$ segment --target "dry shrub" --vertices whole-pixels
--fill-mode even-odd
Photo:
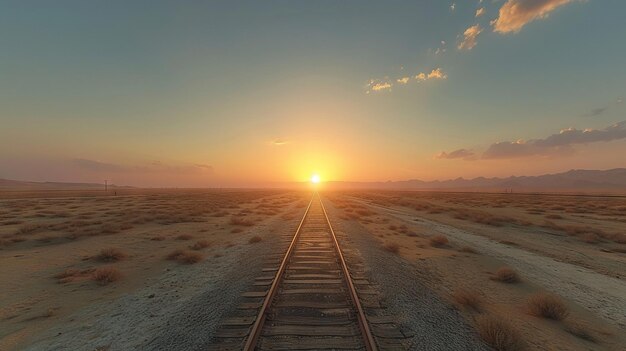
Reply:
[[[105,248],[107,249],[102,249],[97,257],[98,260],[106,262],[113,262],[121,260],[127,257],[127,254],[121,250],[116,248]]]
[[[400,249],[400,245],[392,242],[393,243],[388,243],[384,245],[384,249],[392,253],[397,254],[399,253]]]
[[[468,307],[477,311],[480,309],[481,299],[480,295],[475,290],[463,289],[458,289],[453,293],[452,297],[459,305],[463,306]]]
[[[241,228],[234,228],[229,232],[234,233],[239,233],[243,232],[243,229]]]
[[[458,250],[460,251],[460,252],[476,254],[477,252],[476,250],[471,247],[467,246],[465,246]]]
[[[200,250],[206,248],[210,246],[210,242],[206,240],[199,240],[189,247],[194,250]]]
[[[446,236],[442,235],[436,235],[430,238],[430,245],[434,247],[441,247],[446,245],[450,242],[449,241]]]
[[[591,332],[591,328],[584,323],[576,321],[572,321],[568,319],[564,322],[565,326],[565,330],[569,333],[587,341],[596,342],[597,340],[595,336]]]
[[[244,226],[253,226],[254,224],[255,223],[251,220],[245,217],[231,217],[230,222],[231,225]]]
[[[498,351],[514,351],[523,349],[523,342],[518,332],[508,323],[496,317],[488,315],[479,315],[476,319],[476,326],[479,334],[486,343]]]
[[[561,299],[557,296],[543,292],[539,292],[529,297],[527,303],[529,313],[535,316],[555,320],[562,320],[569,314],[567,307]]]
[[[113,267],[103,267],[95,270],[92,275],[92,279],[101,285],[106,285],[112,282],[118,281],[122,276],[121,272],[117,269]]]
[[[261,240],[262,242],[262,238],[259,236],[253,236],[253,237],[249,239],[249,243],[251,244],[260,242]]]
[[[176,239],[181,240],[190,240],[194,238],[193,235],[189,234],[182,234],[176,237],[178,238]]]
[[[155,241],[161,241],[165,240],[165,237],[160,235],[156,236],[155,236],[150,239],[150,240]]]
[[[178,249],[167,255],[167,260],[174,260],[180,263],[187,264],[192,264],[200,262],[203,258],[203,255],[197,252]]]
[[[507,283],[515,283],[519,281],[519,276],[514,270],[509,267],[500,267],[494,274],[491,278],[493,280],[502,282]]]

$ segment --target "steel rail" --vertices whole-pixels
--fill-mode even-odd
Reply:
[[[359,327],[363,336],[365,346],[368,351],[377,351],[378,349],[361,304],[355,287],[353,283],[346,263],[334,231],[331,224],[321,198],[317,195],[333,239],[337,253],[339,257],[342,268],[352,301],[357,311],[357,314]]]
[[[278,290],[279,284],[286,269],[286,266],[292,253],[304,222],[307,216],[315,195],[311,199],[302,218],[294,236],[282,261],[258,314],[254,323],[244,346],[243,350],[247,351],[251,351],[255,350],[256,345],[261,333],[263,325],[265,321],[267,311]]]

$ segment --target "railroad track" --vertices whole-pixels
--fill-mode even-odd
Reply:
[[[369,317],[359,296],[359,290],[371,297],[370,284],[360,276],[351,275],[343,253],[319,195],[314,194],[286,251],[281,258],[271,257],[270,262],[279,265],[262,269],[267,274],[256,279],[253,290],[241,295],[252,301],[240,304],[238,315],[227,319],[219,331],[212,349],[231,350],[378,350],[379,346],[367,317],[375,320],[377,333],[384,338],[381,349],[403,349],[402,344],[396,341],[407,337],[395,327],[392,319],[372,313]],[[368,299],[366,307],[381,309],[379,304]],[[357,284],[366,285],[357,290]],[[254,301],[262,298],[262,302]]]

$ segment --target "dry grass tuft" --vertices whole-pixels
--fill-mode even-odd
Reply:
[[[243,229],[241,228],[234,228],[229,232],[234,233],[239,233],[243,232]]]
[[[446,245],[450,242],[449,241],[446,236],[442,235],[436,235],[430,238],[430,245],[434,247],[441,247]]]
[[[101,285],[107,285],[112,282],[118,281],[122,276],[121,272],[117,268],[111,267],[103,267],[95,270],[92,275],[92,279]]]
[[[209,241],[205,240],[199,240],[189,247],[194,250],[200,250],[208,247],[211,245]]]
[[[177,235],[177,240],[190,240],[194,238],[194,236],[190,234],[182,234],[178,236]]]
[[[500,267],[494,274],[491,278],[493,280],[502,282],[507,283],[514,283],[519,282],[520,279],[518,274],[512,269],[509,267]]]
[[[106,262],[115,262],[126,258],[127,254],[123,251],[119,249],[115,248],[105,248],[107,249],[102,249],[97,257],[98,260]]]
[[[384,249],[392,253],[397,254],[399,253],[400,249],[400,245],[392,242],[393,243],[388,243],[384,245]]]
[[[253,226],[254,224],[254,222],[252,220],[245,217],[231,217],[230,222],[231,225],[244,226]]]
[[[476,311],[480,311],[481,299],[479,293],[473,290],[466,289],[458,289],[454,292],[452,296],[456,303],[462,306],[468,307]]]
[[[486,343],[498,351],[514,351],[523,349],[523,342],[518,332],[508,323],[496,317],[488,315],[481,315],[476,318],[476,326],[479,334]]]
[[[150,239],[150,240],[155,241],[164,241],[165,239],[165,237],[160,235],[156,236],[155,236]]]
[[[174,260],[180,263],[187,264],[193,264],[202,261],[203,255],[197,252],[178,249],[170,253],[166,258],[169,260]]]
[[[527,302],[528,310],[530,314],[539,317],[555,320],[562,320],[569,314],[567,307],[561,299],[557,296],[542,292],[532,295]]]
[[[249,241],[250,244],[257,243],[263,240],[262,239],[260,236],[254,236],[250,238]]]

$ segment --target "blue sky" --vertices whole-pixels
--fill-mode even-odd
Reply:
[[[496,143],[547,138],[567,128],[603,130],[625,120],[626,74],[626,22],[622,21],[626,6],[624,1],[513,0],[433,1],[139,1],[0,1],[0,177],[35,180],[96,181],[106,176],[125,183],[153,185],[248,185],[256,182],[298,180],[318,171],[327,179],[380,180],[414,178],[433,179],[555,172],[575,168],[608,168],[626,166],[625,141],[619,126],[593,140],[583,137],[567,144],[489,160],[483,153]],[[464,37],[467,29],[478,25],[481,33],[473,39]]]

